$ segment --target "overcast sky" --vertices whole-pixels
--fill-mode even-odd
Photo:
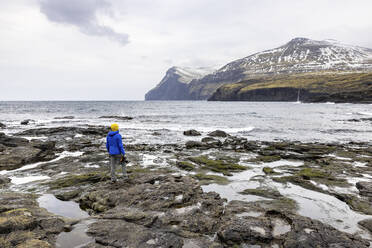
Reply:
[[[206,66],[221,66],[233,60],[247,56],[255,52],[280,46],[295,37],[305,37],[318,40],[333,39],[346,43],[372,48],[372,0],[181,0],[6,0],[0,2],[0,100],[142,100],[145,93],[159,82],[168,68],[174,65],[195,67]]]

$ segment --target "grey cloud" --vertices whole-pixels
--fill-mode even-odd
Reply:
[[[111,4],[104,0],[40,0],[40,9],[41,13],[45,14],[48,19],[53,22],[72,25],[78,27],[81,32],[87,35],[96,36],[102,36],[118,42],[122,45],[125,45],[129,43],[129,35],[125,33],[119,33],[114,31],[111,27],[99,24],[97,18],[97,13],[100,12],[110,15]]]

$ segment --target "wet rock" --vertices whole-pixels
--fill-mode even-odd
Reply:
[[[369,247],[369,242],[366,240],[364,240],[358,236],[342,232],[330,226],[319,221],[304,217],[296,215],[290,215],[285,217],[287,221],[288,219],[291,226],[292,230],[283,237],[284,241],[283,243],[283,247],[293,248],[302,247],[324,247],[325,243],[327,246],[325,247],[346,247],[353,248],[351,247],[360,248]]]
[[[153,248],[157,247],[172,248],[182,248],[183,244],[183,239],[170,232],[150,229],[143,226],[121,220],[103,220],[90,225],[88,233],[89,234],[95,237],[96,242],[103,245],[110,245],[116,247],[136,247]]]
[[[207,136],[216,137],[227,137],[228,135],[227,133],[221,130],[216,130],[207,134],[209,135]]]
[[[225,175],[232,175],[231,172],[236,172],[243,171],[251,168],[249,168],[249,167],[237,164],[230,161],[222,160],[216,160],[210,159],[206,156],[200,156],[198,157],[189,157],[188,159],[193,162],[200,165],[203,169],[207,169],[216,172],[222,173]]]
[[[244,191],[238,193],[247,195],[248,194],[260,196],[270,198],[277,199],[283,197],[280,193],[280,192],[275,189],[271,188],[266,188],[262,187],[262,188],[249,189],[245,189]]]
[[[276,173],[273,168],[269,167],[265,167],[261,170],[267,175],[273,174],[277,174]]]
[[[229,221],[220,227],[217,234],[219,238],[224,243],[231,246],[235,244],[239,244],[244,242],[252,244],[261,243],[269,243],[273,238],[270,227],[271,223],[268,219],[251,217],[247,217],[239,218],[234,218]]]
[[[39,128],[26,130],[18,133],[15,135],[22,136],[44,136],[51,137],[56,136],[69,137],[73,137],[77,134],[85,135],[100,136],[106,136],[109,129],[108,127],[100,126],[91,126],[86,128],[78,127],[68,127],[62,126],[64,127],[44,128]]]
[[[357,181],[356,186],[359,191],[360,195],[370,197],[372,197],[372,183],[370,182],[366,182],[360,181],[362,182],[358,182]]]
[[[87,151],[91,150],[96,152],[101,145],[101,142],[97,140],[93,140],[88,138],[89,137],[81,137],[79,138],[75,138],[66,142],[67,144],[67,150],[70,151]]]
[[[44,209],[39,207],[37,203],[34,195],[29,194],[6,192],[8,193],[2,192],[0,196],[0,247],[54,247],[54,241],[58,233],[62,232],[65,224],[64,220],[49,213]]]
[[[33,163],[41,161],[47,161],[55,158],[55,143],[50,141],[46,142],[38,141],[34,141],[30,142],[25,139],[16,137],[8,136],[0,133],[0,142],[3,146],[3,149],[0,149],[0,170],[5,169],[15,169],[20,167],[26,164]]]
[[[1,144],[8,147],[13,147],[22,146],[29,143],[29,141],[27,139],[16,137],[5,135],[4,133],[0,133],[0,144]]]
[[[275,210],[271,210],[260,216],[248,216],[244,215],[231,217],[226,216],[224,220],[225,224],[221,225],[217,233],[219,238],[226,246],[230,247],[234,245],[258,245],[261,247],[269,247],[274,243],[280,244],[280,247],[352,247],[369,247],[369,242],[357,236],[341,232],[330,226],[319,221],[291,213],[285,213]]]
[[[198,148],[205,148],[205,144],[201,143],[203,142],[195,141],[187,141],[185,145],[187,149]]]
[[[54,119],[73,119],[76,117],[72,116],[64,116],[60,117],[54,117]]]
[[[205,137],[203,138],[202,138],[201,142],[207,143],[216,141],[217,139],[210,137]]]
[[[220,140],[210,137],[204,137],[201,141],[206,144],[209,148],[217,148],[222,146],[222,142]]]
[[[198,173],[192,176],[192,177],[197,179],[201,185],[206,185],[214,183],[217,184],[227,184],[230,182],[226,177],[215,175],[210,175],[202,173]]]
[[[56,198],[63,201],[68,201],[72,199],[78,197],[81,192],[81,190],[73,190],[71,191],[67,191],[57,192],[55,195]]]
[[[195,165],[192,164],[192,163],[185,161],[178,161],[176,164],[179,168],[187,171],[191,171],[195,169]]]
[[[133,118],[134,117],[126,116],[117,116],[113,115],[111,116],[100,116],[99,118],[104,119],[108,119],[123,120],[132,120]]]
[[[11,179],[5,176],[1,175],[0,176],[0,186],[3,185],[8,184],[11,180]]]
[[[35,122],[35,121],[31,119],[27,119],[20,122],[21,125],[27,125],[31,122]]]
[[[58,189],[62,188],[71,187],[82,185],[89,185],[97,183],[102,181],[106,181],[110,179],[110,177],[103,172],[90,172],[92,173],[88,173],[76,175],[69,175],[65,177],[57,179],[48,183],[48,184],[51,188],[52,189]]]
[[[16,248],[49,248],[53,247],[52,245],[45,241],[36,239],[30,239],[21,244],[16,246]]]
[[[371,233],[372,233],[372,219],[367,219],[363,220],[357,223],[360,225],[365,228]]]
[[[365,198],[360,198],[357,196],[350,194],[334,193],[330,193],[333,195],[338,199],[344,202],[349,205],[349,206],[352,210],[360,212],[368,215],[372,215],[372,206],[369,200],[363,199]]]
[[[0,128],[6,128],[6,125],[0,122]]]
[[[192,129],[190,130],[185,131],[182,133],[186,136],[199,136],[202,134],[196,130]]]

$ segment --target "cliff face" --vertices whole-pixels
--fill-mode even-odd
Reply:
[[[196,68],[196,69],[176,67],[172,67],[167,71],[165,76],[157,86],[153,89],[148,92],[145,96],[145,100],[190,100],[191,98],[189,93],[188,86],[191,80],[201,77],[210,71],[204,68]]]
[[[266,77],[254,80],[249,80],[234,84],[228,84],[221,87],[211,96],[209,100],[214,101],[288,101],[315,102],[335,102],[372,103],[372,73],[356,73],[334,74],[335,73],[321,74],[308,73],[306,74],[295,74],[270,77]]]
[[[251,84],[250,80],[256,81],[263,78],[270,78],[295,75],[305,75],[309,73],[326,74],[335,74],[346,75],[345,72],[352,73],[363,73],[372,71],[372,49],[342,44],[331,40],[317,41],[304,38],[295,38],[284,45],[277,48],[253,54],[244,58],[234,61],[213,72],[203,76],[200,74],[189,77],[187,84],[180,85],[175,83],[165,83],[162,81],[157,87],[155,98],[159,99],[166,94],[166,99],[174,99],[181,100],[185,99],[194,100],[202,100],[206,99],[215,100],[224,100],[221,95],[228,95],[231,100],[240,99],[241,95],[232,96],[229,87],[224,86],[244,81],[247,85]],[[244,100],[249,100],[258,99],[257,96],[250,98],[245,94]],[[283,99],[285,97],[278,97],[276,98],[261,98],[266,100]],[[146,95],[146,99],[150,98],[155,93],[150,92]],[[222,94],[221,90],[228,90]]]

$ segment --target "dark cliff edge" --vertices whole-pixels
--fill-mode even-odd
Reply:
[[[166,76],[158,86],[148,92],[145,96],[145,100],[190,100],[190,97],[188,91],[188,85],[179,81],[180,76],[176,74],[169,70],[166,75]]]
[[[249,80],[234,84],[228,84],[220,87],[216,91],[208,100],[211,101],[288,101],[315,102],[328,102],[343,103],[347,102],[354,103],[372,103],[372,73],[351,73],[347,74],[330,74],[318,75],[312,74],[271,77],[268,77],[255,80]]]

